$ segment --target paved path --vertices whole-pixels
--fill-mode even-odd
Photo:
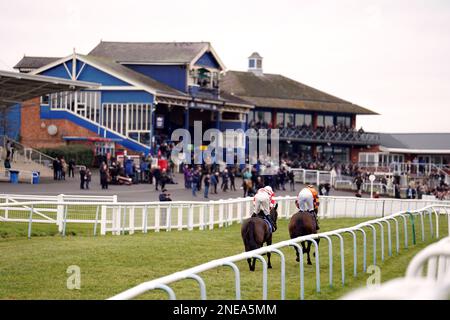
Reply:
[[[40,184],[34,185],[22,183],[18,184],[12,184],[5,182],[0,182],[0,193],[16,194],[45,195],[70,194],[71,195],[117,195],[119,201],[157,201],[160,192],[155,190],[154,185],[146,184],[139,184],[130,186],[118,185],[110,185],[108,190],[102,190],[100,185],[98,173],[94,171],[92,179],[90,190],[80,190],[79,185],[79,177],[69,178],[65,181],[45,181]],[[176,178],[177,184],[170,184],[166,185],[166,189],[168,189],[174,201],[182,201],[193,200],[200,201],[224,199],[243,197],[243,190],[239,188],[243,180],[240,178],[236,178],[236,191],[224,192],[218,190],[218,194],[210,194],[209,199],[203,198],[203,190],[197,193],[197,197],[193,198],[191,190],[184,189],[183,175],[177,173]],[[276,196],[292,195],[296,195],[303,185],[296,184],[296,192],[280,191],[276,192]],[[340,191],[332,190],[330,195],[349,196],[354,196],[353,192]]]

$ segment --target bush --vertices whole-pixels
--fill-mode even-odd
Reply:
[[[93,150],[89,147],[84,145],[74,144],[75,145],[70,145],[53,148],[45,148],[40,150],[41,152],[50,156],[54,158],[63,156],[67,163],[72,159],[75,161],[76,165],[84,165],[89,167],[93,165],[94,159],[94,154]]]

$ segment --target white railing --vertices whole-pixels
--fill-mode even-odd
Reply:
[[[228,226],[234,223],[240,223],[251,215],[253,206],[251,197],[211,201],[135,202],[117,202],[117,198],[111,197],[97,197],[60,195],[56,197],[7,195],[0,196],[0,215],[3,221],[25,222],[30,223],[29,209],[34,206],[33,210],[40,214],[31,216],[31,223],[56,223],[61,233],[68,223],[83,223],[94,224],[94,230],[99,224],[101,236],[110,232],[116,235],[128,233],[132,234],[138,231],[145,233],[149,231],[193,230],[195,228],[202,230]],[[415,210],[424,206],[450,204],[450,202],[427,200],[378,199],[348,197],[321,196],[320,199],[319,218],[360,218],[383,217],[391,212],[410,210]],[[279,205],[278,209],[279,217],[287,219],[298,210],[295,205],[295,196],[275,197]]]
[[[306,169],[295,169],[293,168],[289,170],[291,170],[294,172],[294,176],[295,182],[299,182],[303,184],[314,184],[318,186],[319,185],[325,183],[330,183],[330,185],[333,185],[331,171],[312,170]]]
[[[356,290],[344,296],[342,299],[347,300],[371,300],[380,299],[384,300],[401,299],[409,299],[444,300],[448,300],[450,296],[450,237],[446,237],[438,242],[431,245],[421,251],[413,258],[409,264],[404,278],[398,278],[385,283],[383,285],[370,288],[365,288]],[[423,273],[426,269],[426,274]]]
[[[176,298],[175,292],[169,285],[175,282],[186,279],[193,279],[197,281],[200,289],[199,295],[202,300],[207,299],[207,292],[205,283],[200,273],[225,266],[231,267],[234,272],[235,296],[237,300],[241,299],[240,271],[236,262],[251,258],[261,260],[263,281],[262,288],[262,299],[266,300],[268,296],[268,266],[262,254],[274,253],[280,256],[280,270],[281,274],[280,293],[280,299],[285,300],[286,274],[285,276],[286,258],[280,248],[294,247],[299,250],[300,261],[299,266],[300,273],[299,292],[300,299],[304,299],[304,279],[303,252],[300,243],[304,241],[311,241],[315,248],[315,273],[316,291],[321,292],[320,263],[320,253],[318,243],[319,239],[325,239],[328,243],[328,254],[329,286],[333,287],[333,240],[338,240],[340,250],[338,256],[340,256],[341,285],[345,285],[346,273],[344,257],[345,246],[344,235],[349,233],[352,237],[353,257],[353,276],[356,277],[358,272],[358,257],[357,234],[361,234],[363,242],[363,272],[366,272],[367,260],[367,243],[372,242],[372,250],[373,255],[372,264],[377,266],[377,260],[380,256],[382,263],[385,259],[385,231],[387,235],[387,256],[392,257],[394,249],[398,255],[400,251],[400,228],[404,232],[404,248],[408,248],[410,242],[408,234],[409,227],[408,220],[413,226],[415,221],[420,222],[421,240],[425,241],[426,218],[429,217],[429,238],[439,238],[440,215],[447,215],[447,220],[450,210],[450,206],[430,206],[418,210],[406,212],[400,212],[381,218],[365,222],[352,227],[316,234],[312,234],[281,242],[255,250],[215,260],[157,279],[142,283],[110,298],[112,300],[132,299],[151,290],[159,289],[167,292],[171,300]],[[391,240],[393,229],[395,229],[395,241]],[[368,232],[372,233],[372,241],[368,241]],[[380,255],[376,254],[378,242],[380,246]],[[413,245],[416,240],[413,234]],[[433,220],[435,224],[434,230]]]

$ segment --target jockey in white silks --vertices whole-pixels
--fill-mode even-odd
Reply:
[[[269,212],[275,207],[276,201],[274,200],[275,194],[270,186],[267,186],[259,189],[254,197],[253,202],[254,206],[253,215],[258,215],[261,211],[264,213],[265,217],[271,224],[274,232],[276,229],[275,224]]]
[[[318,193],[312,185],[308,185],[307,187],[302,189],[299,193],[295,202],[296,205],[299,211],[312,213],[314,217],[316,222],[317,230],[321,229],[320,228],[318,222],[317,213],[318,215],[319,200]]]

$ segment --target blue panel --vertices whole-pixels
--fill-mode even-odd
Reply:
[[[154,79],[182,92],[186,92],[187,88],[187,73],[185,65],[124,65],[127,67],[135,71]]]
[[[219,64],[211,52],[206,52],[199,58],[195,64],[195,65],[200,66],[210,67],[212,68],[221,69]]]
[[[0,112],[0,135],[6,135],[11,138],[15,140],[19,140],[20,135],[21,113],[21,108],[19,104],[15,105]]]
[[[67,79],[71,79],[71,76],[68,74],[66,69],[63,64],[61,64],[49,69],[44,71],[39,74],[42,75],[55,77]],[[69,67],[69,71],[71,70]]]
[[[87,64],[86,64],[82,72],[78,78],[77,80],[84,81],[99,83],[106,86],[129,86],[131,85],[111,75],[97,69]]]
[[[138,152],[143,152],[147,154],[149,151],[149,147],[145,147],[130,139],[125,139],[123,137],[103,128],[101,128],[97,125],[73,114],[62,110],[54,111],[50,110],[49,106],[41,106],[41,111],[40,113],[41,119],[64,119],[72,122],[79,126],[87,129],[94,133],[98,134],[99,137],[104,137],[114,139],[124,139],[120,143],[125,148]]]
[[[235,130],[237,129],[241,129],[245,131],[246,125],[246,123],[245,122],[235,121],[222,121],[224,122],[220,122],[220,129],[221,131],[225,131],[227,129],[231,129]]]
[[[147,92],[143,91],[123,91],[116,90],[112,91],[102,91],[101,98],[101,103],[153,103],[154,99],[153,95]]]

